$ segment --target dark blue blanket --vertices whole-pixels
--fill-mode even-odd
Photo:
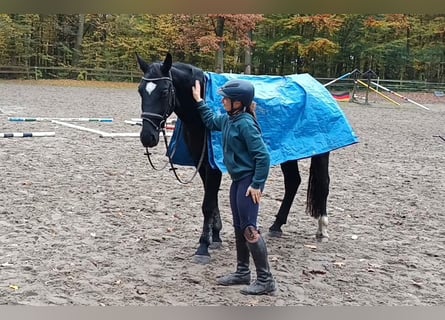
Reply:
[[[225,112],[222,106],[221,97],[216,90],[229,80],[236,79],[244,79],[249,81],[255,86],[255,97],[257,118],[263,132],[263,136],[271,156],[271,167],[289,160],[306,158],[345,147],[358,142],[357,137],[340,107],[329,91],[319,82],[308,74],[303,74],[283,76],[266,76],[231,74],[220,74],[207,72],[206,103],[217,113]],[[169,153],[177,143],[177,149],[172,161],[177,164],[191,166],[195,165],[189,155],[180,133],[181,122],[178,121],[169,146]],[[211,163],[223,172],[227,171],[224,165],[220,132],[212,132],[209,142],[210,159]]]

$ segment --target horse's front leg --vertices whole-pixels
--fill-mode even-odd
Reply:
[[[299,186],[301,182],[301,177],[299,171],[298,164],[298,160],[291,160],[280,164],[284,179],[285,192],[284,197],[274,222],[269,229],[269,235],[273,237],[281,237],[283,232],[282,231],[281,226],[287,223],[288,214],[292,205]]]
[[[219,170],[210,169],[210,166],[203,166],[200,171],[200,175],[204,186],[204,196],[202,206],[202,211],[204,219],[203,223],[202,232],[199,241],[199,245],[195,253],[194,259],[195,263],[206,264],[210,262],[210,257],[209,248],[220,248],[222,241],[220,237],[220,232],[222,228],[222,224],[218,204],[218,194],[220,186],[222,174]]]
[[[211,241],[210,248],[215,249],[220,248],[222,244],[222,240],[220,234],[222,228],[222,224],[218,202],[218,193],[219,193],[222,176],[221,170],[209,168],[207,172],[205,194],[203,204],[203,212],[208,211],[211,216],[212,235]]]

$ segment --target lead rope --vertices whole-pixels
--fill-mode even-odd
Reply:
[[[207,146],[207,135],[208,133],[207,128],[204,133],[203,146],[201,152],[200,158],[197,165],[194,173],[190,179],[186,181],[183,181],[178,175],[176,171],[178,169],[174,167],[174,165],[172,159],[176,151],[177,145],[177,143],[172,153],[168,154],[169,162],[171,167],[170,169],[174,174],[178,182],[182,184],[187,184],[191,183],[199,171],[201,167],[204,160],[205,151]],[[205,98],[206,79],[204,75],[204,83],[203,88],[204,96]],[[168,149],[168,145],[166,137],[164,133],[164,138],[167,149]],[[178,134],[179,135],[180,131]]]
[[[209,130],[205,129],[203,142],[203,146],[201,152],[200,158],[197,165],[194,173],[190,179],[186,181],[182,181],[181,179],[176,172],[177,168],[175,168],[173,164],[172,159],[176,151],[177,145],[177,143],[172,153],[168,154],[169,162],[171,166],[170,170],[173,171],[174,174],[178,182],[182,184],[187,184],[191,183],[199,171],[202,165],[204,160],[205,152],[207,145],[207,139],[208,131]],[[206,79],[204,75],[204,83],[203,88],[204,96],[205,98]],[[168,148],[168,144],[167,143],[165,134],[164,133],[164,137],[167,148]]]
[[[144,154],[145,155],[146,155],[151,166],[155,171],[161,171],[166,168],[169,163],[167,162],[165,162],[164,166],[161,168],[156,168],[150,156],[153,153],[149,152],[149,151],[148,147],[145,147],[146,151]],[[164,136],[164,140],[166,140],[165,134],[165,130],[163,129],[162,128],[162,132]],[[167,148],[168,148],[167,142],[166,144]]]
[[[152,153],[149,152],[148,147],[146,147],[146,151],[145,155],[146,155],[151,166],[155,171],[160,171],[166,168],[169,163],[170,165],[170,171],[173,171],[175,177],[179,183],[183,184],[187,184],[191,183],[199,171],[201,167],[204,160],[205,150],[207,143],[207,129],[204,134],[203,147],[201,153],[200,158],[193,175],[189,180],[183,181],[177,173],[176,168],[173,163],[173,157],[176,152],[177,148],[177,143],[170,155],[167,151],[167,156],[169,161],[165,163],[165,165],[161,168],[156,168],[153,163],[150,156]],[[161,129],[164,139],[164,143],[166,148],[168,152],[168,142],[166,133],[164,128]]]
[[[205,132],[204,137],[203,146],[200,157],[199,161],[193,174],[189,180],[183,181],[176,172],[177,168],[175,168],[173,162],[172,163],[172,158],[176,149],[177,145],[175,145],[175,146],[174,153],[173,151],[171,156],[169,153],[168,157],[171,168],[170,169],[174,174],[178,182],[182,184],[187,184],[191,183],[199,171],[203,162],[205,153],[205,150],[207,142],[207,132]]]

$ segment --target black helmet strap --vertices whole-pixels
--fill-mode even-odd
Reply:
[[[240,113],[245,111],[246,109],[246,107],[242,105],[240,108],[236,109],[234,109],[234,101],[231,99],[230,98],[231,103],[231,107],[229,112],[228,110],[228,114],[232,116],[233,116]]]

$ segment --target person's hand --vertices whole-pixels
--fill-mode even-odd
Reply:
[[[260,203],[261,199],[262,192],[261,189],[256,189],[250,186],[249,186],[246,193],[246,197],[249,196],[251,196],[252,199],[255,204],[256,204]]]
[[[201,97],[201,88],[199,80],[195,80],[195,86],[192,86],[192,93],[194,98],[196,102],[199,102],[203,100]]]

